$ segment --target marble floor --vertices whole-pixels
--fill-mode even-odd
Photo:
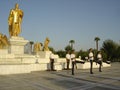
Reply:
[[[111,67],[106,68],[102,68],[102,72],[98,72],[98,69],[93,69],[94,74],[91,74],[90,75],[89,70],[75,70],[75,75],[71,75],[71,70],[53,71],[42,71],[29,73],[25,74],[7,75],[0,75],[0,90],[108,90],[120,90],[120,63],[112,63]]]

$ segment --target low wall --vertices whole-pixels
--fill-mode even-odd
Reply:
[[[0,75],[13,74],[27,73],[31,73],[33,71],[40,71],[49,70],[50,68],[50,62],[49,58],[44,58],[36,57],[32,55],[28,56],[30,55],[24,55],[21,57],[20,58],[18,54],[18,57],[16,54],[15,58],[10,58],[12,59],[6,58],[4,58],[0,59]],[[60,70],[65,69],[67,65],[66,64],[66,59],[64,58],[57,58],[59,59],[55,59],[54,67],[56,70]],[[83,63],[85,64],[77,63],[77,69],[89,69],[90,67],[90,63],[88,62]],[[103,63],[103,67],[109,67],[112,65],[110,64]],[[99,65],[97,64],[96,66],[96,63],[93,63],[93,68],[98,68]],[[72,65],[71,66],[71,62],[70,63],[70,67],[69,65],[70,69]]]

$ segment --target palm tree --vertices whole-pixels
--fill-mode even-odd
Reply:
[[[71,51],[72,51],[72,49],[70,45],[67,45],[65,48],[65,50],[66,52]]]
[[[73,51],[73,44],[76,42],[74,40],[70,40],[69,42],[71,46],[71,47]]]
[[[99,37],[95,37],[94,41],[96,42],[96,48],[98,52],[98,41],[101,39]]]

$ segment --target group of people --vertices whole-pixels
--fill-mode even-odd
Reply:
[[[93,74],[93,69],[92,71],[93,65],[94,55],[92,51],[92,47],[89,51],[89,55],[90,67],[90,74]],[[96,63],[100,64],[99,65],[99,72],[102,72],[101,68],[102,66],[102,55],[100,50],[97,55],[97,59]]]
[[[70,62],[71,59],[72,63],[72,75],[74,75],[74,67],[76,64],[76,58],[74,50],[72,50],[71,54],[69,50],[68,53],[66,55],[67,68],[67,70],[71,69],[69,68]]]
[[[72,64],[72,75],[74,75],[74,67],[75,67],[77,62],[76,59],[75,53],[73,49],[71,53],[70,52],[69,50],[67,54],[66,55],[66,56],[67,70],[71,69],[69,68],[70,62],[71,60]],[[89,49],[89,56],[88,54],[90,65],[90,74],[93,74],[93,70],[91,69],[93,69],[93,65],[94,55],[92,49],[93,48]],[[99,72],[102,72],[101,68],[102,66],[102,55],[100,50],[97,55],[97,59],[96,63],[100,64],[99,65]],[[76,68],[77,68],[77,67],[76,66]]]
[[[66,64],[67,68],[65,69],[70,70],[70,66],[69,68],[70,64],[71,61],[72,66],[71,71],[72,69],[72,75],[74,75],[74,71],[75,65],[77,69],[76,63],[77,65],[78,60],[77,62],[75,52],[73,49],[70,53],[70,51],[67,52],[66,57],[66,62],[67,66]],[[93,48],[89,49],[89,56],[88,54],[89,59],[88,57],[90,64],[90,74],[93,74],[93,65],[94,55],[92,49]],[[96,63],[100,64],[99,65],[99,72],[102,72],[101,68],[102,66],[102,55],[100,50],[97,55],[97,59]],[[50,56],[50,61],[51,71],[56,71],[54,68],[54,60],[53,53],[51,53]]]
[[[67,70],[71,69],[69,67],[70,64],[70,60],[72,60],[72,68],[73,66],[72,71],[73,76],[74,74],[74,70],[75,60],[75,56],[74,49],[70,55],[70,51],[68,51],[68,53],[66,55],[67,68]],[[54,68],[54,62],[55,62],[54,58],[54,54],[52,52],[50,55],[50,65],[51,71],[56,71]]]
[[[71,59],[72,63],[72,75],[74,75],[74,68],[76,61],[75,63],[76,59],[74,58],[76,58],[74,50],[72,50],[71,54],[69,50],[68,53],[66,55],[67,69],[67,70],[71,69],[69,68],[70,62]],[[50,65],[51,71],[56,71],[54,68],[54,54],[52,52],[50,55]]]

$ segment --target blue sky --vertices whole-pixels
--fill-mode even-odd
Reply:
[[[68,45],[70,40],[75,40],[75,44],[74,47],[77,51],[81,49],[86,50],[90,48],[95,48],[95,43],[94,39],[96,36],[100,37],[99,46],[100,48],[102,45],[103,41],[108,40],[106,39],[111,39],[119,43],[120,41],[120,0],[1,0],[0,5],[0,32],[7,35],[9,38],[8,27],[8,17],[10,10],[10,9],[14,8],[15,3],[19,3],[19,8],[23,10],[24,11],[24,15],[22,25],[22,33],[19,35],[21,36],[28,40],[33,41],[38,41],[43,43],[46,37],[49,37],[51,41],[50,42],[49,46],[51,46],[56,50],[64,50],[64,47]]]

